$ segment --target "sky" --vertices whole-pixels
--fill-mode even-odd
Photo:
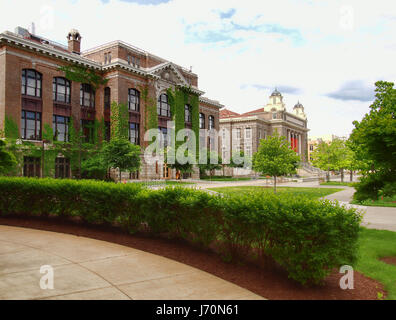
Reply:
[[[232,111],[245,112],[265,106],[275,86],[283,95],[287,110],[291,111],[298,100],[303,104],[308,118],[309,136],[333,135],[346,136],[353,130],[353,120],[359,120],[367,113],[374,98],[374,83],[379,80],[394,82],[396,74],[394,62],[396,55],[396,3],[388,0],[364,1],[320,0],[279,0],[275,1],[257,0],[45,0],[26,1],[16,0],[0,0],[0,11],[5,12],[0,21],[0,33],[6,30],[13,31],[16,26],[28,27],[34,21],[37,34],[66,45],[66,35],[71,28],[79,29],[82,39],[82,51],[115,40],[122,40],[184,67],[191,68],[199,77],[199,88],[204,91],[206,97],[219,101]]]

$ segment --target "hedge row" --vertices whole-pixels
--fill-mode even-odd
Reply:
[[[156,191],[147,189],[137,184],[117,184],[104,182],[24,178],[0,178],[0,214],[5,215],[27,214],[37,216],[55,215],[66,217],[77,216],[90,223],[110,223],[120,225],[132,232],[143,229],[156,234],[165,234],[190,240],[207,247],[215,245],[222,248],[221,254],[231,258],[254,254],[259,260],[271,257],[287,271],[290,277],[303,284],[312,283],[319,283],[336,267],[346,264],[354,264],[357,257],[357,242],[361,217],[354,209],[347,209],[335,203],[285,195],[268,195],[264,197],[257,192],[246,195],[218,196],[197,190],[179,187],[170,187]]]

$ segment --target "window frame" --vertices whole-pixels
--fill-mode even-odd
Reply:
[[[164,117],[171,118],[171,113],[168,95],[164,93],[159,96],[157,104],[157,112],[158,116]],[[163,100],[163,97],[166,97],[166,101]]]
[[[128,136],[128,140],[133,144],[138,145],[140,145],[140,127],[139,123],[133,122],[129,122]],[[135,132],[135,137],[134,141],[132,141],[132,132]],[[133,130],[132,126],[136,126],[135,127]]]
[[[215,129],[215,117],[213,115],[209,115],[208,118],[208,129],[211,130]]]
[[[63,77],[53,77],[53,101],[56,102],[64,103],[69,104],[71,103],[71,82],[65,78]],[[63,80],[65,83],[64,82],[65,91],[64,98],[63,100],[59,99],[58,98],[59,93],[60,95],[58,88],[63,85],[58,83],[59,80]]]
[[[206,118],[205,120],[205,114],[201,113],[199,115],[199,128],[201,129],[205,129],[206,123],[205,124],[206,120],[205,122]]]
[[[71,141],[70,140],[69,133],[69,129],[70,117],[63,116],[57,115],[53,115],[53,131],[54,141],[67,142]],[[58,130],[58,126],[62,126],[63,124],[65,128],[65,140],[58,140],[58,134],[56,133]],[[65,121],[64,123],[60,123],[57,121],[60,117],[65,119]]]
[[[85,83],[81,83],[80,88],[80,105],[81,107],[92,108],[94,109],[95,107],[95,91],[92,86],[92,85]],[[85,94],[89,94],[89,106],[88,106],[84,104],[86,99],[85,96]]]
[[[42,74],[39,72],[33,69],[22,69],[21,90],[21,94],[25,96],[35,97],[41,99],[42,97]],[[34,87],[28,85],[29,81],[28,82],[29,77],[29,73],[30,73],[33,72],[34,74],[34,78],[30,77],[30,79],[34,79],[35,82]],[[35,93],[34,95],[28,94],[28,88],[33,88]]]
[[[129,88],[128,91],[128,110],[138,112],[140,112],[140,93],[137,89],[133,88]],[[135,103],[132,103],[131,100],[132,96],[135,100]],[[135,106],[135,108],[131,108],[131,104]]]
[[[188,123],[192,123],[192,106],[188,104],[185,104],[185,122]]]
[[[22,139],[25,140],[40,141],[42,138],[42,113],[40,112],[30,111],[26,110],[22,110],[21,115],[21,121],[20,134]],[[35,126],[34,131],[35,133],[34,138],[26,137],[28,128],[27,124],[28,124],[27,120],[34,120]],[[27,113],[31,113],[35,115],[35,119],[31,119],[27,118]],[[39,122],[39,127],[38,125]]]

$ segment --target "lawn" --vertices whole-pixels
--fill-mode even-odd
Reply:
[[[345,182],[335,181],[331,181],[329,182],[324,182],[320,183],[320,185],[329,186],[347,186],[352,187],[356,184],[353,182]]]
[[[396,300],[396,266],[388,264],[379,260],[380,258],[387,257],[396,257],[396,232],[387,231],[362,228],[359,240],[359,250],[360,255],[356,270],[362,273],[366,276],[381,282],[385,287],[385,289],[388,293],[387,299]]]
[[[201,180],[218,181],[248,181],[252,179],[248,177],[241,177],[239,178],[227,177],[216,176],[211,178],[209,177],[205,177],[201,178]]]
[[[351,201],[352,204],[356,204],[365,206],[369,206],[388,207],[396,207],[396,196],[392,196],[394,197],[387,197],[389,198],[384,197],[383,200],[370,200],[370,199],[359,202],[357,201]]]
[[[320,198],[343,190],[338,188],[317,188],[283,187],[277,188],[277,192],[280,193],[290,194],[291,196],[298,195],[304,195],[312,199]],[[254,192],[273,193],[273,187],[245,186],[239,187],[228,187],[210,188],[210,190],[225,194],[237,194],[249,192]]]

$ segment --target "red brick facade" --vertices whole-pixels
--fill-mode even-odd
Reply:
[[[129,89],[135,89],[141,93],[142,87],[147,87],[149,97],[157,101],[159,96],[169,88],[176,85],[187,87],[200,96],[204,93],[198,89],[198,76],[182,67],[120,41],[117,41],[80,53],[81,37],[77,30],[73,30],[67,35],[68,41],[68,48],[30,34],[26,30],[19,28],[18,33],[6,32],[0,34],[0,130],[4,130],[5,116],[10,117],[21,127],[22,110],[41,112],[41,128],[46,124],[52,126],[53,115],[72,117],[80,124],[80,120],[110,120],[110,110],[105,108],[104,95],[105,87],[101,86],[95,92],[95,108],[88,108],[80,106],[80,83],[71,82],[70,95],[70,103],[61,103],[53,101],[53,77],[64,77],[64,73],[58,70],[59,67],[76,63],[102,74],[104,78],[108,80],[106,87],[110,88],[110,102],[128,103],[128,95]],[[21,94],[21,86],[22,72],[25,68],[39,72],[41,76],[41,97],[34,97]],[[213,116],[215,120],[215,128],[219,129],[219,110],[222,106],[217,102],[204,98],[200,98],[200,111],[206,117]],[[138,123],[140,129],[139,136],[144,137],[145,109],[144,101],[140,98],[140,108],[139,112],[130,111],[130,122]],[[142,168],[142,178],[161,178],[161,172],[154,173],[147,168]]]

